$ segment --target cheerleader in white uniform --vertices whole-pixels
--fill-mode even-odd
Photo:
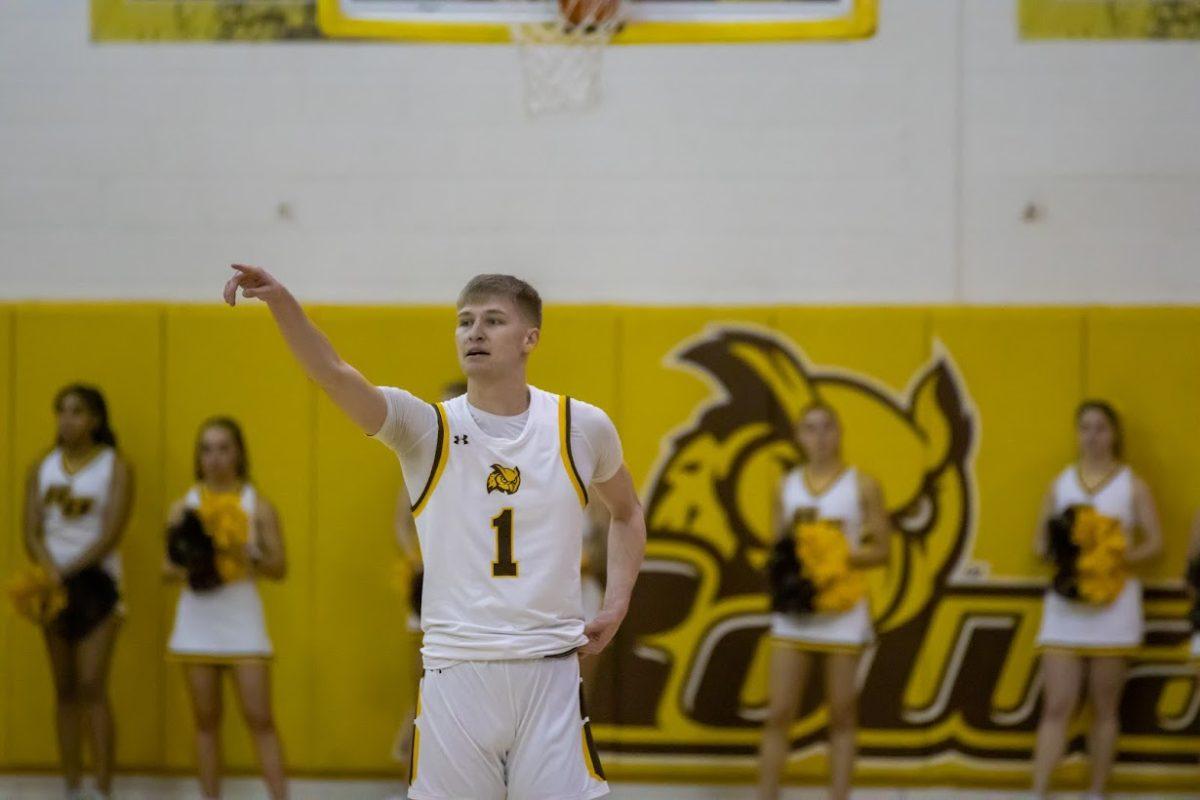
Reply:
[[[1127,670],[1126,657],[1141,644],[1143,629],[1141,584],[1131,575],[1112,602],[1101,605],[1069,599],[1051,589],[1046,592],[1038,644],[1041,649],[1044,686],[1043,708],[1034,755],[1034,790],[1040,798],[1047,796],[1052,772],[1063,756],[1068,728],[1086,674],[1093,719],[1088,736],[1090,767],[1089,799],[1103,798],[1119,732],[1119,707]],[[1046,532],[1049,520],[1072,506],[1088,506],[1101,515],[1118,521],[1127,539],[1124,561],[1131,566],[1155,557],[1161,549],[1161,531],[1153,499],[1145,483],[1122,461],[1122,435],[1119,417],[1111,405],[1102,401],[1085,401],[1076,412],[1079,460],[1058,475],[1044,501],[1036,537],[1036,548],[1040,558],[1050,559],[1050,543]]]
[[[43,629],[55,684],[57,735],[68,798],[82,798],[82,741],[85,727],[89,734],[97,791],[102,798],[110,797],[114,757],[114,723],[107,690],[109,668],[122,617],[116,591],[122,566],[117,548],[131,509],[133,483],[131,467],[117,450],[103,394],[94,387],[76,384],[61,389],[53,403],[57,424],[56,447],[29,467],[24,512],[24,539],[29,557],[68,587],[91,574],[107,584],[108,596],[86,625],[86,631],[64,629],[61,618]]]
[[[778,797],[780,777],[789,752],[789,730],[810,673],[815,654],[825,658],[826,696],[829,710],[831,800],[848,800],[854,761],[858,687],[855,681],[862,652],[875,639],[865,596],[847,611],[832,613],[774,613],[771,625],[772,648],[769,685],[769,705],[760,752],[759,800],[773,800]],[[876,480],[842,461],[840,423],[832,408],[818,403],[803,411],[798,428],[798,442],[807,462],[784,477],[775,511],[775,528],[781,536],[791,535],[792,521],[800,514],[838,522],[850,546],[850,566],[859,570],[887,563],[889,524],[880,487]]]
[[[281,580],[286,574],[286,561],[279,522],[274,507],[249,481],[248,457],[239,425],[231,419],[218,417],[207,421],[200,427],[195,450],[195,474],[198,484],[171,508],[171,523],[177,525],[187,509],[200,508],[204,493],[235,493],[250,522],[245,557],[247,577],[229,581],[212,588],[198,591],[185,584],[180,595],[168,651],[170,660],[182,661],[197,728],[197,755],[200,781],[206,800],[219,797],[221,765],[219,735],[222,710],[221,675],[228,670],[233,676],[241,706],[272,800],[288,796],[283,754],[272,711],[269,666],[273,651],[266,629],[262,603],[254,580],[259,577]],[[169,578],[183,580],[187,574],[168,560],[164,568]]]

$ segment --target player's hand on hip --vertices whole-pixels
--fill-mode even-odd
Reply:
[[[264,269],[250,265],[232,264],[231,266],[235,273],[226,283],[223,292],[223,296],[226,303],[232,306],[236,305],[238,289],[241,288],[243,298],[257,298],[269,303],[273,299],[281,295],[285,290],[282,284]]]
[[[603,651],[615,635],[625,615],[612,611],[601,610],[594,618],[585,625],[584,634],[588,639],[588,643],[582,646],[579,651],[581,655],[596,655]]]

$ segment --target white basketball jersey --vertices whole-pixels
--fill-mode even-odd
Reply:
[[[788,474],[783,483],[781,501],[784,521],[789,522],[798,510],[813,509],[817,519],[839,522],[842,530],[852,547],[858,545],[861,537],[862,519],[857,470],[852,467],[845,468],[842,473],[825,491],[818,493],[809,486],[803,467],[799,467]]]
[[[439,443],[430,477],[413,506],[425,568],[422,604],[423,655],[427,669],[458,661],[528,659],[563,654],[586,643],[581,602],[580,565],[586,493],[569,448],[570,400],[530,387],[530,408],[524,432],[511,441],[490,438],[476,425],[464,396],[438,405]]]
[[[1055,514],[1073,505],[1091,506],[1100,514],[1119,520],[1124,530],[1128,532],[1132,529],[1135,519],[1133,500],[1133,472],[1128,466],[1121,466],[1116,473],[1101,485],[1090,490],[1084,486],[1077,465],[1070,465],[1057,478],[1054,487],[1054,498]]]
[[[105,447],[80,469],[72,474],[64,466],[61,448],[55,448],[40,464],[38,476],[39,496],[43,505],[43,525],[46,547],[55,565],[62,567],[72,562],[93,545],[101,536],[115,460],[115,451],[110,447]],[[120,555],[114,550],[101,563],[114,579],[120,577]]]

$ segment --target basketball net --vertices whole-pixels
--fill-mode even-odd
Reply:
[[[595,106],[599,101],[601,68],[604,49],[622,26],[622,14],[618,0],[548,0],[555,13],[552,21],[511,25],[511,35],[519,50],[524,82],[525,107],[532,117],[558,112],[582,111]]]

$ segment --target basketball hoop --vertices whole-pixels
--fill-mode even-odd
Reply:
[[[622,25],[620,0],[557,0],[558,7],[550,21],[513,24],[510,30],[513,41],[518,44],[524,81],[526,110],[532,116],[568,111],[581,111],[595,106],[600,98],[600,77],[603,52]]]

